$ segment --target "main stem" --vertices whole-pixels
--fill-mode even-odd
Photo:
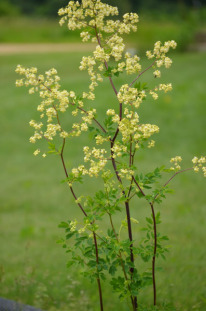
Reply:
[[[130,213],[129,202],[127,201],[126,200],[125,204],[127,220],[128,228],[128,234],[130,242],[131,242],[130,247],[130,258],[132,265],[132,266],[130,269],[131,277],[131,281],[133,276],[134,270],[133,265],[134,267],[134,258],[133,249],[133,245],[132,240],[133,242],[132,231],[131,220]],[[121,185],[122,185],[122,181],[116,166],[116,164],[115,160],[113,156],[114,155],[112,150],[114,143],[114,141],[111,141],[111,156],[113,168],[115,172],[117,178]],[[137,301],[137,297],[135,296],[136,297],[132,297],[133,311],[136,311],[138,307]],[[126,195],[124,189],[122,192],[125,198],[126,198]]]
[[[154,243],[153,257],[152,260],[152,272],[153,290],[153,304],[156,305],[157,298],[156,297],[156,286],[155,269],[156,258],[157,244],[157,230],[156,219],[155,215],[154,204],[153,202],[149,202],[151,209],[152,213],[153,225]],[[144,192],[134,177],[133,175],[133,180],[144,197],[146,196]]]
[[[134,261],[133,246],[132,239],[133,241],[132,232],[131,220],[130,213],[129,203],[127,200],[125,203],[127,219],[128,231],[129,238],[131,242],[130,247],[130,258],[132,265],[132,267],[130,269],[131,276],[131,280],[132,280],[134,271]],[[137,296],[133,297],[133,310],[136,311],[138,307],[137,300]]]
[[[156,219],[155,215],[154,206],[151,202],[150,204],[152,212],[153,224],[154,241],[154,248],[152,262],[152,271],[153,287],[153,304],[156,305],[156,287],[155,270],[156,253],[157,247],[157,234]]]
[[[125,270],[124,263],[122,257],[121,251],[119,251],[119,255],[121,263],[122,268],[125,278],[126,281],[128,281],[128,278]],[[114,225],[113,223],[111,214],[109,214],[110,221],[112,228],[113,231],[115,235],[117,242],[119,243],[118,235],[117,234],[115,230]],[[130,297],[132,305],[134,305],[134,301],[132,295]],[[128,283],[128,289],[130,292],[130,286]]]
[[[103,311],[103,302],[102,293],[101,284],[98,272],[98,266],[99,262],[98,249],[97,241],[95,232],[93,232],[93,236],[95,247],[96,258],[97,268],[97,276],[98,274],[97,278],[98,290],[99,294],[100,306],[100,310]]]

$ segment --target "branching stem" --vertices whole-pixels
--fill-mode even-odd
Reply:
[[[151,65],[144,70],[130,83],[129,87],[130,87],[137,81],[139,77],[152,67],[155,63],[157,61],[154,61]]]

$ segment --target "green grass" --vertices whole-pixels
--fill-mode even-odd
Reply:
[[[27,17],[0,17],[0,43],[39,43],[52,42],[56,43],[61,42],[79,42],[79,31],[68,31],[68,30],[65,24],[62,28],[58,24],[59,18],[54,19]],[[194,19],[185,20],[178,17],[175,20],[174,16],[171,18],[157,19],[149,17],[146,13],[140,16],[140,21],[138,27],[138,32],[134,33],[129,36],[129,45],[134,47],[141,51],[150,48],[158,40],[164,41],[173,39],[177,41],[178,45],[178,49],[183,50],[187,48],[188,44],[193,41],[195,33],[200,28],[200,23],[195,21]]]
[[[63,87],[80,92],[88,88],[88,75],[77,70],[82,53],[61,54],[23,55],[2,56],[0,60],[1,71],[0,80],[1,97],[0,114],[1,133],[0,152],[1,162],[0,187],[0,296],[9,298],[40,307],[48,311],[91,310],[98,310],[98,300],[96,294],[96,284],[90,285],[86,280],[82,280],[77,271],[67,271],[66,266],[67,256],[62,248],[55,241],[64,234],[56,227],[60,222],[73,216],[78,218],[80,214],[66,186],[60,183],[64,176],[60,161],[54,155],[45,159],[33,157],[32,153],[35,147],[27,142],[33,131],[28,124],[29,120],[37,118],[36,109],[37,97],[26,94],[25,88],[15,88],[14,82],[17,77],[14,71],[17,64],[28,66],[35,65],[41,70],[56,67],[62,79]],[[206,222],[205,179],[194,173],[190,172],[180,176],[171,184],[175,190],[175,195],[170,195],[161,207],[163,219],[161,231],[169,235],[172,246],[166,262],[158,262],[164,268],[157,273],[158,301],[167,301],[176,305],[178,311],[206,311],[205,282],[206,275],[205,260],[205,226]],[[191,166],[191,158],[205,153],[206,134],[205,129],[206,98],[205,89],[205,71],[206,59],[204,54],[175,54],[173,57],[174,63],[170,71],[164,71],[162,81],[173,83],[174,88],[173,92],[161,96],[158,102],[147,100],[139,110],[141,121],[159,125],[160,133],[156,139],[156,148],[149,151],[141,151],[137,157],[140,169],[144,172],[163,164],[168,165],[168,159],[179,154],[185,159],[185,167]],[[99,119],[110,104],[117,105],[116,101],[108,82],[102,85],[103,97],[101,93],[101,89],[97,89],[97,99],[93,104],[100,110]],[[70,167],[82,161],[82,147],[85,143],[86,136],[81,136],[77,142],[73,141],[68,145],[67,152],[71,155],[67,162]],[[106,283],[104,287],[105,299],[105,310],[128,310],[126,304],[120,302],[112,296],[110,287]],[[140,200],[132,209],[132,216],[138,219],[142,225],[145,217],[150,212]],[[77,192],[93,192],[98,186],[95,180],[82,188],[76,188]],[[144,290],[140,296],[142,302],[150,304],[150,290]],[[151,72],[143,76],[153,84]],[[115,80],[116,85],[123,81],[123,76],[119,81]],[[78,302],[78,297],[82,298],[80,306]],[[143,62],[143,67],[147,66],[148,62]],[[72,123],[69,115],[67,122]],[[135,234],[139,234],[138,229]]]
[[[79,37],[78,32],[68,32],[67,27],[60,27],[58,23],[59,19],[51,19],[39,17],[18,17],[14,18],[10,17],[2,17],[0,20],[0,41],[4,43],[28,43],[63,42],[70,42],[79,41]]]

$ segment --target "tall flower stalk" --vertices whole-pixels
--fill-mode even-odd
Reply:
[[[90,80],[89,88],[81,94],[61,89],[60,79],[55,68],[46,71],[44,75],[38,73],[37,67],[28,68],[18,65],[15,71],[24,77],[16,81],[17,86],[28,86],[30,94],[39,93],[42,102],[36,107],[40,114],[40,121],[30,120],[30,126],[34,128],[34,133],[30,138],[30,143],[35,144],[43,138],[47,143],[49,148],[44,150],[36,149],[34,155],[40,154],[44,157],[51,153],[59,155],[65,175],[65,180],[75,201],[83,216],[81,220],[75,220],[63,221],[59,226],[65,229],[65,239],[61,242],[69,255],[68,267],[75,265],[80,266],[82,273],[88,278],[97,282],[100,310],[104,311],[103,302],[102,281],[109,279],[114,291],[118,294],[120,299],[126,299],[130,305],[133,311],[141,310],[141,301],[139,301],[139,292],[146,286],[152,286],[153,292],[152,305],[156,307],[158,303],[156,275],[156,263],[158,255],[165,258],[167,236],[159,234],[159,226],[161,222],[160,213],[157,209],[156,205],[162,202],[169,190],[168,186],[171,180],[179,174],[189,170],[202,171],[206,177],[206,157],[193,157],[193,167],[182,170],[180,164],[182,159],[179,155],[171,159],[172,167],[167,169],[163,166],[147,173],[143,173],[141,167],[136,158],[140,149],[146,147],[150,149],[156,145],[152,136],[158,133],[159,129],[158,125],[141,123],[138,110],[144,101],[153,99],[157,101],[159,92],[169,92],[172,88],[172,84],[159,84],[151,88],[148,84],[139,82],[139,78],[143,76],[145,72],[152,71],[153,79],[158,79],[161,75],[160,67],[170,68],[172,61],[167,55],[170,49],[175,49],[176,43],[172,40],[164,43],[156,42],[152,51],[147,51],[146,56],[151,63],[145,68],[141,67],[139,55],[132,55],[126,51],[123,36],[137,30],[137,25],[139,18],[136,13],[126,13],[121,21],[113,17],[118,15],[118,9],[98,0],[82,0],[80,4],[78,1],[70,1],[66,7],[59,10],[60,20],[60,25],[67,23],[69,30],[81,29],[81,37],[83,42],[91,41],[97,44],[91,56],[83,56],[80,65],[80,70],[87,70]],[[73,137],[78,137],[84,132],[88,132],[93,138],[93,147],[83,146],[83,162],[76,167],[72,168],[67,167],[64,154],[68,140]],[[105,79],[109,79],[111,89],[117,100],[106,112],[104,117],[98,115],[98,103],[95,98],[95,89]],[[138,220],[131,216],[131,201],[143,199],[151,216],[146,218],[146,225],[141,229],[145,234],[138,244],[134,228],[138,224]],[[84,181],[85,175],[92,178],[101,177],[104,186],[99,185],[99,191],[82,196],[76,195],[75,184]],[[127,75],[127,81],[118,88],[113,79],[124,73]],[[69,112],[76,121],[71,124],[63,124],[61,116]],[[107,217],[109,221],[107,231],[101,229],[101,223]],[[165,183],[161,183],[162,173],[172,174]],[[140,259],[149,264],[143,272],[139,264]],[[88,101],[93,102],[93,108],[88,108]],[[121,222],[117,225],[117,221],[121,216]]]

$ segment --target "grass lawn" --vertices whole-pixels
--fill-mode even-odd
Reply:
[[[58,70],[64,88],[78,92],[88,89],[88,77],[86,72],[80,72],[78,68],[82,53],[78,53],[37,54],[1,56],[0,90],[1,94],[0,117],[1,134],[0,151],[1,166],[0,185],[0,296],[16,300],[39,307],[47,311],[98,310],[98,300],[96,294],[96,284],[91,285],[80,277],[78,271],[66,269],[67,256],[64,251],[55,241],[64,234],[57,227],[60,221],[69,219],[71,214],[78,219],[80,214],[65,184],[59,182],[65,177],[58,157],[50,156],[45,159],[32,156],[35,146],[27,142],[33,131],[27,123],[37,116],[36,109],[37,97],[26,94],[25,88],[15,88],[14,82],[17,77],[14,71],[17,64],[28,66],[37,66],[41,71],[54,67]],[[158,261],[163,268],[157,272],[158,301],[174,303],[178,311],[206,311],[206,305],[205,229],[206,221],[206,207],[205,190],[206,180],[199,174],[190,172],[179,176],[170,184],[176,191],[160,206],[163,220],[160,230],[170,237],[171,248],[166,262]],[[170,157],[180,155],[184,158],[185,168],[190,167],[194,155],[205,155],[206,144],[205,117],[206,112],[205,73],[206,59],[205,54],[188,54],[173,54],[174,63],[170,71],[163,71],[163,83],[172,82],[174,91],[161,96],[157,102],[146,100],[139,111],[141,122],[157,124],[160,128],[160,133],[156,138],[156,148],[149,151],[141,151],[137,157],[139,169],[145,172],[163,164],[168,166]],[[107,80],[97,90],[97,100],[92,104],[100,110],[98,119],[109,106],[118,104]],[[86,136],[81,136],[77,144],[75,140],[68,144],[66,152],[70,155],[66,165],[70,167],[82,162],[82,146],[85,145]],[[104,287],[105,299],[105,310],[115,310],[124,311],[128,310],[127,305],[119,302],[111,294],[111,289],[106,283]],[[144,226],[144,217],[150,215],[150,211],[144,206],[144,202],[140,200],[132,208],[131,215],[140,221],[140,226]],[[94,179],[83,188],[76,188],[77,192],[93,192],[98,186]],[[140,300],[149,306],[151,299],[150,290],[144,290],[140,295]],[[148,79],[154,84],[151,72],[142,76],[141,81]],[[116,85],[124,81],[122,77],[114,83]],[[143,68],[147,66],[148,62],[143,62]],[[70,115],[66,122],[71,123]],[[139,229],[134,233],[138,237]]]
[[[151,45],[158,40],[165,41],[173,39],[178,43],[178,49],[183,50],[194,40],[195,33],[200,29],[205,28],[205,23],[203,23],[204,19],[199,19],[194,16],[189,18],[189,15],[184,19],[179,16],[166,17],[161,20],[154,17],[149,17],[148,14],[140,14],[140,21],[138,25],[138,32],[130,34],[127,40],[129,42],[129,46],[137,48],[140,51],[151,48]],[[79,42],[79,31],[68,31],[66,25],[59,27],[59,18],[50,19],[39,17],[32,17],[18,16],[16,17],[0,17],[0,43],[54,43]]]

